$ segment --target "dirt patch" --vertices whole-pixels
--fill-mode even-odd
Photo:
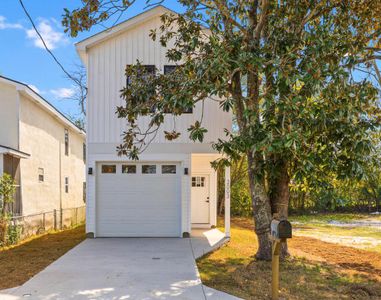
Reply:
[[[85,239],[85,230],[83,225],[74,229],[53,233],[43,235],[24,242],[19,245],[6,249],[0,249],[0,290],[16,287],[24,283],[36,274],[41,271],[68,251]]]
[[[322,241],[314,238],[294,236],[289,242],[289,246],[291,254],[304,257],[308,259],[324,262],[337,267],[340,267],[341,271],[351,274],[360,274],[379,281],[381,282],[381,254],[373,252],[335,244]]]

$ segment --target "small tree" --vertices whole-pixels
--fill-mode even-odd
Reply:
[[[5,173],[0,177],[0,214],[0,242],[4,245],[6,241],[6,237],[8,228],[8,217],[9,219],[8,204],[15,202],[14,201],[14,196],[16,189],[14,180],[9,174]]]

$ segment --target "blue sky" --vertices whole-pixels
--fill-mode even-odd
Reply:
[[[63,98],[69,96],[73,91],[72,84],[48,54],[35,34],[29,21],[22,10],[18,0],[0,0],[0,75],[8,77],[32,85],[46,99],[64,113],[71,116],[76,116],[79,111],[75,102]],[[104,29],[100,26],[96,26],[89,32],[82,33],[76,38],[72,38],[65,34],[61,25],[62,14],[64,8],[72,9],[81,6],[81,0],[23,0],[24,4],[48,44],[54,53],[67,70],[75,69],[75,64],[79,64],[80,60],[75,50],[74,44],[83,39]],[[119,21],[122,21],[143,11],[146,1],[136,1],[139,3],[128,10]],[[163,4],[176,11],[181,9],[176,0],[168,0]]]

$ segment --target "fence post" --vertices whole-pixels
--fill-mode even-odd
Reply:
[[[63,227],[63,210],[64,209],[60,208],[60,228],[62,231]]]
[[[46,220],[45,211],[43,214],[43,229],[45,233],[46,230]]]
[[[54,220],[54,229],[56,232],[57,228],[57,212],[55,208],[53,212]]]

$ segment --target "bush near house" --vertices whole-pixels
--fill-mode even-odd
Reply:
[[[14,195],[16,191],[15,182],[13,178],[9,174],[5,173],[0,177],[0,246],[8,245],[9,239],[8,241],[9,231],[13,231],[13,228],[9,228],[9,220],[11,216],[8,210],[8,205],[14,202]],[[16,237],[12,233],[13,238]]]

